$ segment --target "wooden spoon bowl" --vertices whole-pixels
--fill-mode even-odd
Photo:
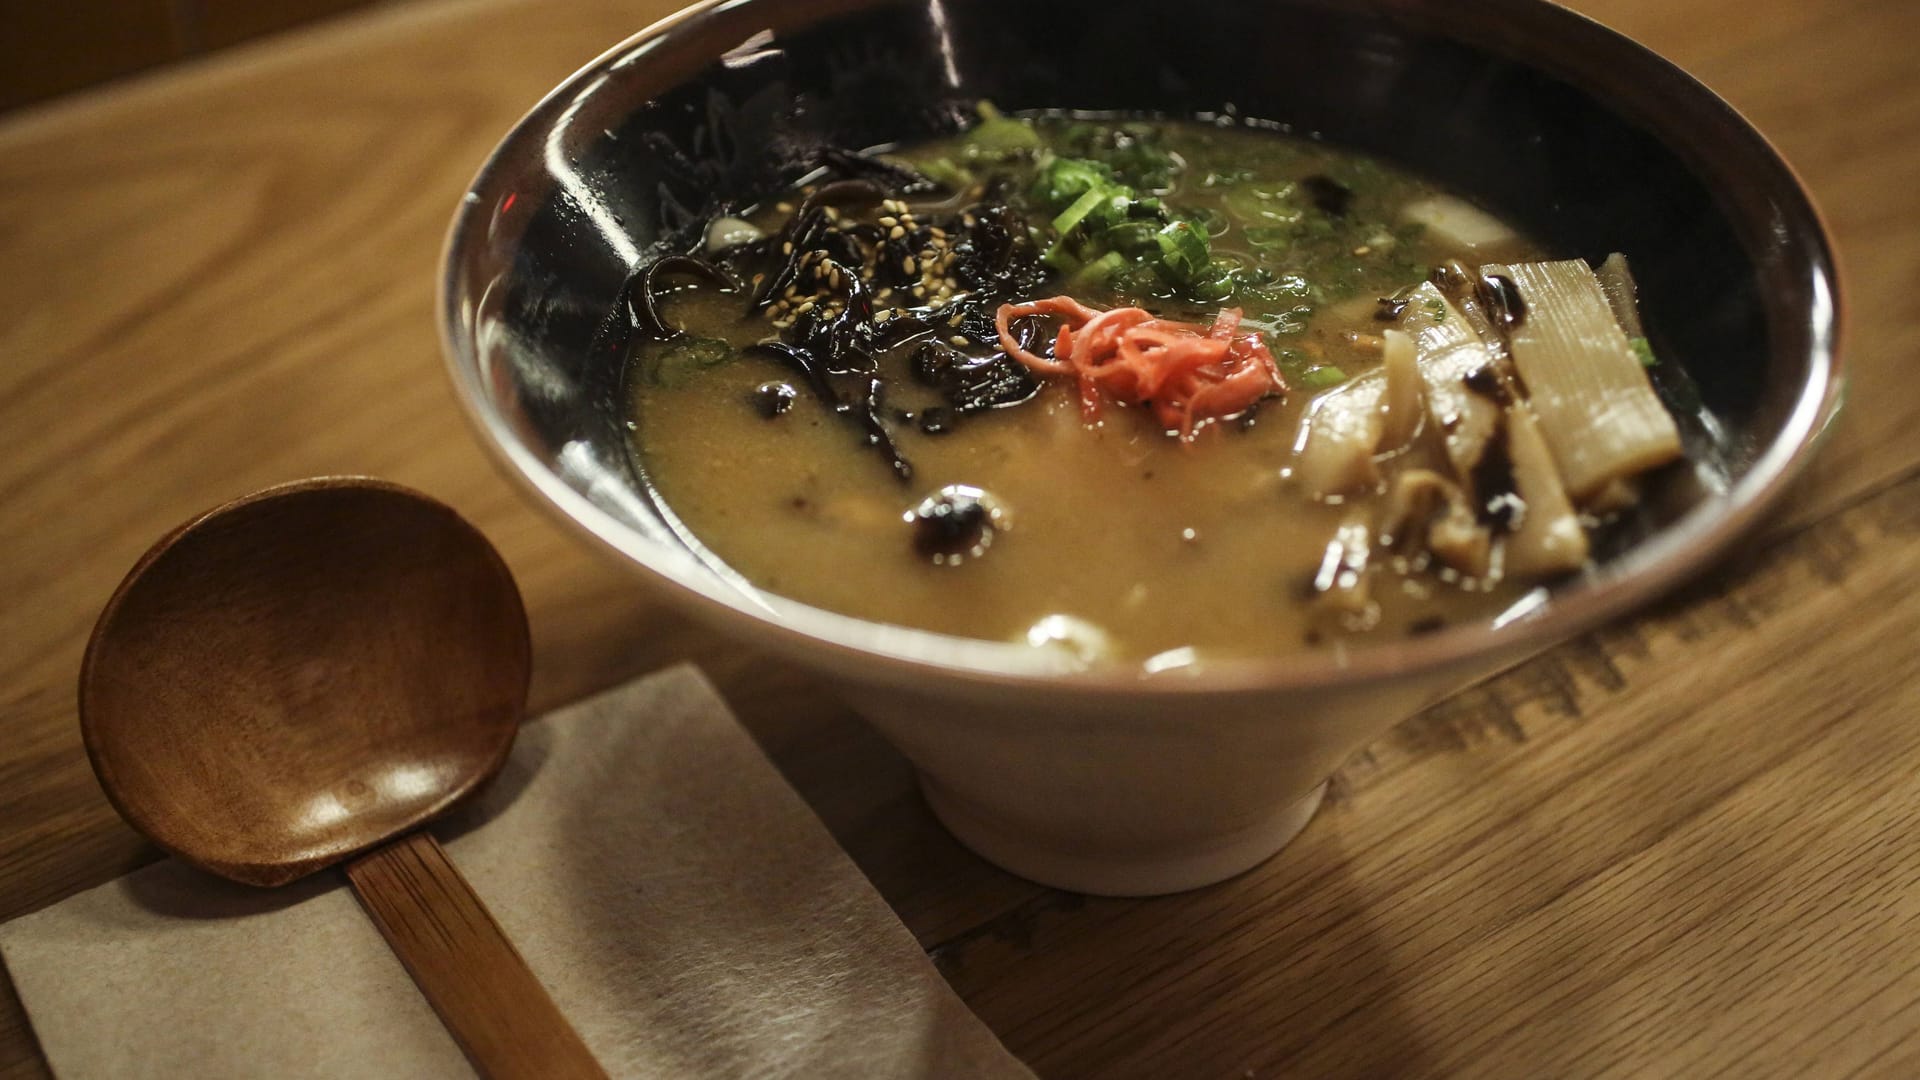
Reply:
[[[530,672],[530,645],[524,607],[507,568],[484,538],[449,508],[383,481],[326,479],[295,483],[252,495],[198,517],[158,542],[131,571],[98,621],[82,667],[80,709],[84,743],[109,799],[132,824],[178,857],[225,877],[261,886],[282,885],[421,824],[473,792],[505,763],[524,709]]]
[[[483,536],[447,506],[396,485],[364,478],[325,478],[271,488],[208,512],[162,538],[132,569],[101,614],[82,665],[79,699],[83,741],[107,797],[133,826],[183,860],[242,883],[278,886],[342,861],[363,904],[474,1064],[487,1076],[603,1076],[569,1024],[423,824],[480,788],[506,761],[525,707],[530,673],[530,636],[520,596],[507,567]]]

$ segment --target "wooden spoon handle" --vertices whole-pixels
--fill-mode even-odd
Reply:
[[[348,863],[345,869],[361,903],[478,1072],[491,1080],[603,1077],[607,1076],[479,898],[431,834],[419,830]]]

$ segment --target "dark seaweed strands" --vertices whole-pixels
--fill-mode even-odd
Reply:
[[[879,158],[837,148],[827,148],[821,152],[821,164],[852,180],[869,182],[881,186],[896,198],[933,193],[942,189],[942,185],[912,168]]]
[[[839,202],[880,202],[886,191],[869,179],[846,179],[824,185],[807,196],[785,227],[769,241],[734,249],[733,256],[778,253],[783,261],[752,299],[749,310],[761,313],[790,292],[797,294],[804,277],[811,276],[814,290],[838,291],[843,304],[836,310],[816,304],[801,315],[782,340],[759,343],[750,349],[777,359],[801,376],[824,406],[857,424],[869,446],[879,449],[898,479],[909,482],[913,471],[880,417],[884,388],[876,353],[885,347],[875,321],[871,294],[857,266],[862,261],[856,235],[837,229],[830,207]],[[850,381],[857,385],[851,396],[835,383]]]
[[[870,298],[857,274],[829,256],[813,260],[815,273],[847,290],[844,309],[831,320],[811,316],[795,326],[796,341],[766,341],[750,348],[778,359],[803,378],[825,406],[857,423],[870,445],[880,448],[901,481],[911,480],[912,470],[879,417],[883,387],[873,349],[877,341]],[[670,255],[655,261],[637,276],[625,302],[630,326],[656,340],[672,341],[685,332],[666,323],[660,312],[658,291],[662,277],[673,274],[702,278],[728,292],[739,291],[734,278],[726,270],[690,255]],[[804,217],[795,216],[803,237],[816,238],[824,221],[816,207]],[[773,280],[774,284],[801,274],[800,261],[793,260]],[[835,382],[856,379],[861,386],[851,399]],[[752,308],[764,308],[771,286],[755,296]],[[795,232],[791,225],[781,236]]]
[[[987,183],[980,202],[937,220],[919,220],[898,197],[940,191],[940,185],[909,168],[863,155],[830,149],[821,163],[839,177],[809,192],[776,235],[724,250],[712,263],[687,254],[662,257],[637,275],[626,302],[631,326],[657,340],[674,340],[683,332],[667,324],[660,313],[659,286],[667,275],[694,277],[733,293],[753,282],[747,311],[769,319],[779,336],[751,347],[794,371],[823,405],[855,426],[905,483],[913,473],[883,419],[886,386],[878,356],[922,337],[909,369],[916,380],[936,390],[948,405],[923,411],[918,424],[928,434],[946,433],[964,415],[1021,404],[1037,395],[1040,384],[1029,371],[1000,352],[993,314],[1000,304],[1039,287],[1046,276],[1024,221],[1003,203],[1008,183]],[[875,221],[855,221],[840,209],[877,205],[882,212]],[[1026,348],[1049,349],[1029,326],[1019,330]]]
[[[684,336],[684,331],[666,323],[661,313],[658,298],[659,281],[663,277],[675,274],[703,279],[724,292],[738,292],[740,286],[724,270],[697,258],[686,255],[671,255],[649,264],[638,276],[622,298],[629,327],[657,340],[670,341]]]
[[[753,256],[776,252],[782,263],[766,280],[754,296],[749,310],[759,313],[777,302],[789,287],[797,286],[810,260],[823,256],[845,263],[859,263],[861,259],[856,232],[835,228],[833,206],[857,203],[878,203],[887,197],[885,189],[868,179],[846,179],[825,184],[806,197],[780,232],[770,240],[738,246],[722,256],[732,262],[744,255],[754,262]]]

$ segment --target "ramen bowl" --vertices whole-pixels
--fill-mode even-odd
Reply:
[[[455,385],[482,439],[532,496],[591,542],[612,548],[673,603],[742,643],[819,672],[914,764],[931,808],[960,840],[991,861],[1038,882],[1089,893],[1139,895],[1195,888],[1246,870],[1276,852],[1310,820],[1328,777],[1351,752],[1448,693],[1639,606],[1712,564],[1777,504],[1837,408],[1840,301],[1834,253],[1816,211],[1784,161],[1731,107],[1662,58],[1591,21],[1539,0],[1315,0],[1069,3],[1044,0],[733,0],[694,6],[616,46],[556,89],[507,134],[468,191],[453,223],[441,280],[440,325]],[[1611,249],[1632,252],[1648,327],[1688,371],[1728,436],[1720,483],[1667,486],[1655,529],[1600,550],[1593,566],[1491,619],[1419,637],[1180,665],[1172,670],[1082,663],[1053,650],[946,636],[851,618],[755,590],[692,538],[650,487],[632,449],[619,310],[632,274],[722,197],[771,195],[804,173],[826,147],[861,149],[950,131],[983,98],[1008,110],[1065,108],[1174,116],[1256,117],[1394,162],[1484,203],[1558,252],[1597,260]]]

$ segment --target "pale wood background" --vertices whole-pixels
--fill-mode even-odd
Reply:
[[[0,0],[0,110],[48,99],[134,73],[201,55],[383,0]]]
[[[313,473],[373,472],[445,497],[489,532],[519,575],[536,626],[536,706],[544,709],[682,657],[696,659],[985,1021],[1044,1076],[1920,1076],[1920,505],[1920,83],[1912,57],[1920,10],[1912,0],[1580,0],[1575,6],[1665,52],[1731,99],[1777,141],[1825,206],[1850,269],[1852,404],[1812,475],[1750,553],[1653,611],[1570,644],[1412,720],[1347,765],[1325,812],[1282,857],[1222,887],[1151,901],[1084,900],[1011,879],[958,848],[928,817],[900,760],[807,677],[662,612],[624,571],[563,535],[494,473],[459,419],[437,357],[431,303],[438,243],[458,194],[497,135],[550,85],[669,5],[658,0],[426,0],[359,15],[0,121],[0,596],[0,920],[37,907],[156,858],[105,806],[78,746],[72,685],[87,628],[116,581],[151,539],[192,512],[257,486]],[[0,978],[0,1078],[45,1075],[10,987]]]

